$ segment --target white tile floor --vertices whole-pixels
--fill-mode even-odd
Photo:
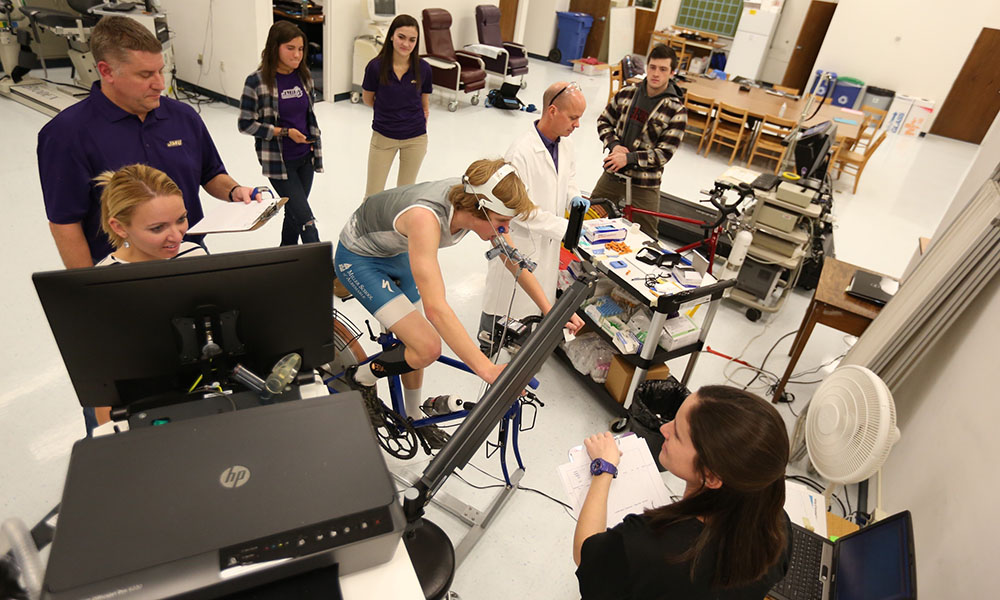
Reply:
[[[0,364],[0,520],[17,515],[32,524],[59,500],[71,444],[84,433],[73,391],[31,284],[31,272],[62,268],[46,225],[35,158],[36,134],[49,118],[4,98],[0,98],[3,143],[0,147],[0,196],[5,214],[0,231],[7,245],[0,272],[4,285]],[[923,139],[890,138],[874,156],[855,196],[849,175],[835,185],[836,256],[843,260],[895,275],[902,273],[921,236],[931,235],[971,161],[976,146],[931,136]],[[454,587],[465,599],[578,597],[570,551],[574,522],[561,507],[536,494],[518,491],[456,575]],[[565,461],[565,452],[589,434],[606,428],[611,416],[584,384],[557,359],[544,363],[538,375],[545,407],[539,411],[535,429],[522,435],[521,450],[528,470],[521,484],[563,498],[554,467]],[[371,112],[367,107],[341,102],[320,105],[316,112],[324,132],[326,172],[317,177],[311,200],[322,238],[334,241],[347,217],[360,201],[364,185]],[[474,158],[502,155],[513,138],[531,126],[534,116],[464,104],[453,114],[439,100],[432,101],[429,129],[430,145],[420,178],[435,179],[459,175]],[[810,294],[796,290],[777,315],[751,324],[739,305],[723,304],[707,342],[714,348],[758,365],[777,338],[798,328]],[[601,150],[594,123],[606,100],[607,80],[573,73],[567,68],[533,60],[522,100],[539,104],[542,90],[554,80],[578,80],[590,102],[576,140],[578,184],[588,190],[599,177]],[[486,268],[468,269],[468,257],[487,248],[470,239],[457,248],[440,253],[451,302],[471,332],[477,325]],[[237,109],[216,103],[201,111],[231,174],[246,184],[264,184],[250,139],[236,131]],[[666,169],[663,190],[692,200],[727,167],[720,154],[697,156],[691,144],[685,144]],[[837,358],[849,343],[842,334],[820,326],[798,362],[802,372]],[[276,245],[280,227],[276,222],[259,232],[210,238],[214,253]],[[448,369],[439,367],[427,373],[426,394],[455,393],[473,397],[479,389],[473,377],[454,382]],[[702,354],[690,386],[724,382],[726,360]],[[445,486],[446,491],[483,509],[496,490],[478,491],[453,478]],[[788,385],[797,401],[778,408],[792,425],[791,408],[800,411],[816,385]],[[766,367],[780,374],[787,363],[788,337],[772,355]],[[457,540],[465,528],[432,508],[431,514]],[[473,463],[492,474],[500,474],[496,457],[487,460],[481,451]],[[496,483],[473,468],[462,475],[477,486]],[[347,303],[344,311],[360,325],[365,316],[357,303]],[[681,374],[687,359],[676,359],[669,367]],[[751,378],[746,371],[730,375],[742,384]],[[677,479],[664,479],[679,494]],[[819,380],[832,365],[809,377]]]

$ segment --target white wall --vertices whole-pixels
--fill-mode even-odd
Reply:
[[[989,598],[996,593],[991,568],[998,533],[995,500],[1000,493],[996,459],[1000,454],[1000,436],[996,435],[1000,416],[996,377],[998,343],[995,332],[1000,331],[1000,276],[995,277],[928,353],[894,394],[901,437],[883,468],[883,507],[891,513],[908,508],[914,519],[919,592],[923,598]],[[982,142],[980,149],[935,235],[958,213],[1000,165],[1000,115]]]
[[[892,89],[899,93],[931,99],[940,107],[949,91],[983,27],[1000,28],[1000,3],[995,0],[963,0],[949,5],[938,0],[840,0],[817,60],[816,67],[863,80],[868,84]]]
[[[353,47],[354,39],[362,32],[367,22],[362,0],[337,0],[336,12],[329,6],[325,7],[326,19],[326,28],[324,42],[324,60],[329,61],[330,67],[328,72],[325,92],[328,100],[332,99],[334,95],[349,92],[351,87]],[[396,0],[397,14],[409,14],[421,22],[421,13],[424,8],[443,8],[451,14],[453,22],[451,28],[452,40],[456,49],[478,42],[475,24],[475,3],[468,0]],[[420,52],[425,52],[422,40]],[[532,5],[541,0],[532,0]]]
[[[173,35],[174,58],[179,79],[237,100],[241,97],[245,78],[258,67],[268,31],[272,23],[272,4],[270,0],[161,0],[161,6]],[[196,58],[203,53],[203,63],[199,65]]]
[[[523,42],[528,52],[538,55],[547,56],[550,50],[555,47],[557,27],[556,11],[565,11],[569,10],[569,0],[531,0],[528,9]]]

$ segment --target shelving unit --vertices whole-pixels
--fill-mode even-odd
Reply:
[[[652,311],[652,317],[645,341],[638,354],[622,354],[623,358],[636,368],[623,403],[609,402],[622,418],[618,426],[624,427],[636,388],[645,378],[647,370],[652,366],[682,356],[691,355],[680,382],[686,385],[696,364],[699,353],[703,348],[720,301],[726,291],[735,284],[735,280],[718,281],[710,275],[706,275],[702,286],[665,294],[658,294],[647,288],[644,284],[623,276],[622,269],[610,268],[605,260],[596,260],[590,249],[581,245],[578,250],[583,258],[594,263],[598,271],[617,287]],[[708,298],[707,310],[696,342],[668,350],[661,349],[659,342],[668,315],[678,313],[681,305]],[[639,249],[652,242],[645,234],[630,232],[624,242],[631,248]],[[612,338],[582,310],[576,313],[606,342],[614,346]],[[618,258],[638,269],[633,252]]]
[[[784,271],[778,274],[776,287],[763,297],[758,294],[739,287],[734,287],[729,294],[728,298],[748,307],[747,318],[756,321],[763,312],[773,313],[780,310],[788,294],[794,287],[799,277],[811,238],[811,233],[821,215],[822,207],[816,204],[810,204],[804,207],[779,199],[774,191],[757,191],[756,202],[750,224],[753,230],[753,241],[748,249],[747,258],[760,264],[776,266]],[[796,215],[798,221],[790,232],[761,221],[761,215],[766,206]],[[775,301],[773,294],[780,291]]]

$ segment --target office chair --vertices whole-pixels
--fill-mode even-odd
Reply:
[[[528,72],[528,60],[523,45],[502,41],[500,27],[501,12],[497,6],[489,5],[480,5],[475,8],[477,33],[480,44],[498,48],[500,53],[495,59],[485,55],[481,55],[486,71],[504,77],[508,76],[521,77],[521,84],[524,88],[524,77]]]
[[[433,84],[454,94],[448,105],[448,110],[454,112],[458,107],[458,92],[474,94],[469,101],[474,105],[479,103],[479,90],[486,88],[486,70],[481,56],[465,50],[455,50],[450,32],[452,17],[448,11],[436,7],[422,10],[422,23],[427,54],[422,56],[431,65]]]

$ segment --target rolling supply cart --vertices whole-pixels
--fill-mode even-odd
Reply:
[[[582,258],[593,263],[610,284],[635,304],[634,311],[651,311],[648,325],[641,335],[644,339],[638,348],[622,342],[625,334],[608,326],[599,315],[608,312],[592,300],[576,312],[592,330],[621,353],[622,358],[635,368],[624,400],[620,405],[601,387],[601,396],[608,399],[607,403],[619,417],[611,425],[612,430],[621,431],[628,425],[629,411],[637,386],[643,381],[649,368],[674,358],[690,355],[682,380],[683,385],[687,383],[697,362],[698,354],[702,349],[724,292],[736,283],[733,279],[719,281],[709,273],[700,272],[700,282],[695,285],[682,284],[671,266],[663,266],[676,261],[660,259],[655,265],[658,257],[678,257],[670,251],[664,252],[661,244],[652,240],[624,219],[598,219],[584,222],[591,228],[603,228],[607,231],[625,231],[614,240],[593,241],[582,235],[577,251]],[[696,308],[707,308],[695,338],[668,344],[660,344],[668,317],[679,315],[690,320],[687,311],[695,312]],[[693,266],[682,260],[678,267],[690,270]],[[652,255],[654,264],[648,263]],[[643,259],[636,258],[642,252]],[[698,271],[706,266],[703,262]]]
[[[729,293],[728,298],[748,307],[745,315],[752,321],[758,321],[763,312],[774,313],[780,310],[799,277],[815,231],[820,225],[822,205],[812,203],[816,192],[787,181],[782,181],[775,190],[758,190],[755,195],[756,201],[750,221],[753,238],[733,289]]]

